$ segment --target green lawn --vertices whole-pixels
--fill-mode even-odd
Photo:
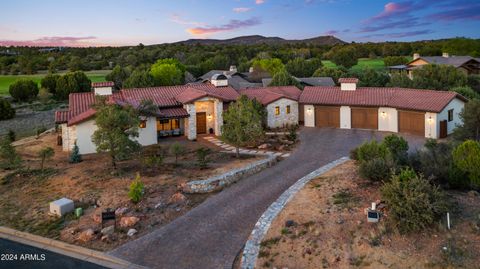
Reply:
[[[375,70],[384,70],[385,66],[382,58],[376,59],[362,58],[358,60],[358,64],[352,67],[352,70],[360,70],[364,68],[365,67],[369,67]],[[332,62],[327,60],[323,60],[325,61],[322,61],[323,65],[327,67],[333,68],[338,67]]]
[[[40,88],[40,80],[47,74],[35,74],[33,75],[0,75],[0,95],[9,95],[9,86],[19,79],[30,79],[38,83]],[[111,71],[109,70],[98,70],[96,71],[88,71],[84,73],[89,77],[89,78],[92,82],[96,82],[105,81],[105,76]],[[61,74],[66,72],[60,72],[60,74]]]

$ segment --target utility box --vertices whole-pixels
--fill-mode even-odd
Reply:
[[[380,215],[378,211],[370,209],[367,212],[367,221],[371,223],[375,223],[379,222]]]
[[[72,200],[65,198],[61,198],[61,199],[54,201],[50,203],[50,213],[61,217],[70,212],[74,211],[74,203]]]

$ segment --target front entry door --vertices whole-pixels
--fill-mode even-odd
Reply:
[[[196,115],[196,124],[197,134],[204,134],[207,132],[206,117],[206,112],[197,112]]]

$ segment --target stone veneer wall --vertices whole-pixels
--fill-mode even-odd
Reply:
[[[216,137],[221,135],[221,130],[223,123],[223,102],[220,100],[216,99],[214,102],[214,116],[215,114],[214,121],[215,119],[214,127]]]
[[[267,105],[267,125],[271,128],[282,127],[286,125],[293,125],[298,124],[298,112],[299,114],[298,106],[298,102],[289,99],[283,98]],[[280,107],[280,114],[275,116],[275,107]],[[290,104],[290,114],[286,114],[286,107]]]
[[[226,173],[203,180],[192,181],[187,183],[183,188],[184,193],[206,193],[222,189],[222,188],[231,184],[243,178],[254,174],[259,172],[264,169],[273,165],[277,162],[277,156],[273,155],[267,155],[268,157],[248,165],[242,168],[234,169]]]
[[[68,127],[66,123],[59,125],[61,126],[62,136],[62,150],[65,151],[69,151],[74,148],[74,144],[77,138],[76,135],[76,125]]]
[[[188,116],[190,117],[185,119],[185,126],[184,131],[185,129],[185,134],[189,140],[195,140],[197,135],[196,126],[196,114],[195,105],[193,104],[185,104],[184,107],[190,116]]]

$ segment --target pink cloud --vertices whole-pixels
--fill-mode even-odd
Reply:
[[[247,12],[252,10],[252,8],[242,7],[236,7],[238,8],[233,8],[233,11],[237,13],[242,13]]]
[[[218,26],[212,26],[202,27],[190,28],[186,31],[193,35],[198,35],[211,34],[219,32],[231,31],[239,29],[253,26],[258,25],[261,23],[260,19],[254,17],[246,20],[230,20],[230,22],[226,24]]]
[[[265,0],[255,0],[255,4],[259,5],[265,3]]]
[[[401,14],[407,13],[413,10],[414,6],[415,5],[411,2],[407,1],[408,2],[403,2],[399,3],[391,2],[387,3],[384,7],[384,10],[379,14],[369,19],[370,20],[387,19],[394,16]]]
[[[337,34],[340,32],[336,30],[329,30],[325,32],[324,31],[324,35],[332,35],[332,36]]]
[[[62,37],[54,36],[52,37],[43,37],[33,40],[0,40],[0,46],[24,46],[47,47],[81,47],[96,46],[100,45],[92,43],[90,41],[98,39],[94,36],[78,37],[64,36]]]

